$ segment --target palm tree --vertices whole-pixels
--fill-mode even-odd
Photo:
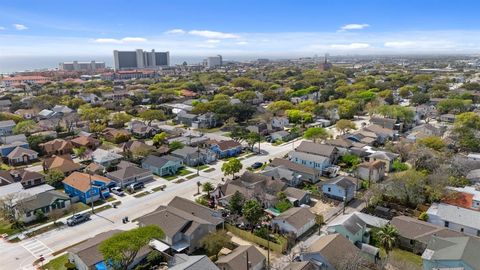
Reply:
[[[388,224],[384,226],[377,232],[377,236],[378,240],[382,246],[385,250],[388,256],[391,250],[393,250],[396,240],[398,236],[398,231],[396,227],[392,225]]]

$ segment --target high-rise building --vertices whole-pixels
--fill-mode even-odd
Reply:
[[[105,63],[103,62],[97,62],[93,61],[89,62],[84,62],[74,61],[72,62],[63,62],[59,64],[59,68],[60,70],[69,71],[95,71],[101,69],[105,69]]]
[[[170,59],[169,52],[156,52],[153,49],[151,52],[145,51],[141,49],[137,49],[136,51],[120,51],[114,50],[114,64],[115,70],[130,69],[141,69],[145,68],[154,69],[170,65]]]
[[[213,68],[222,66],[222,56],[220,55],[216,55],[218,56],[208,57],[206,60],[206,66],[209,68]]]

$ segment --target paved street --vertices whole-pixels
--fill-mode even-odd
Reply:
[[[0,260],[1,269],[28,269],[36,259],[36,256],[44,255],[50,250],[54,252],[61,250],[103,232],[114,229],[128,230],[136,226],[131,223],[123,224],[121,219],[127,216],[132,220],[150,212],[157,208],[158,206],[167,204],[173,197],[178,196],[193,199],[197,189],[196,181],[199,181],[203,183],[208,181],[215,185],[221,182],[221,178],[224,177],[220,169],[223,162],[220,161],[210,167],[216,170],[208,173],[200,172],[200,176],[178,184],[168,182],[165,191],[160,191],[138,198],[131,196],[126,196],[120,200],[123,202],[115,210],[114,208],[103,211],[97,215],[92,215],[92,220],[85,223],[72,227],[63,227],[42,234],[35,237],[33,243],[31,239],[27,239],[17,243],[8,243],[4,241],[0,241],[0,249],[2,253]],[[268,143],[262,143],[261,150],[266,152],[259,155],[254,155],[242,160],[243,167],[243,171],[255,162],[265,162],[274,157],[280,157],[292,150],[292,142],[277,146],[272,146]],[[150,183],[146,185],[146,191],[167,182],[163,180]],[[300,143],[296,140],[293,144],[296,146]]]

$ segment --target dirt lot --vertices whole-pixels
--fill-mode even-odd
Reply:
[[[324,201],[312,199],[312,202],[311,207],[309,210],[314,213],[317,214],[321,214],[325,216],[326,214],[327,213],[333,210],[339,203],[337,202],[332,201],[328,201],[322,202]]]
[[[254,245],[267,259],[267,249],[260,246],[256,244],[242,239],[229,232],[228,233],[231,237],[232,235],[231,241],[236,244],[239,245]],[[282,256],[282,254],[277,253],[273,251],[271,251],[270,254],[270,261],[272,262],[277,260],[281,258]]]

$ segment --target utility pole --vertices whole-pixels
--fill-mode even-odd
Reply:
[[[89,177],[90,189],[90,193],[91,207],[91,211],[93,215],[94,213],[94,204],[93,199],[94,193],[92,187],[92,177],[90,173],[88,173]]]
[[[249,270],[250,269],[250,265],[248,251],[246,251],[246,270]]]
[[[197,145],[197,176],[199,176],[200,158],[200,149],[198,143]]]
[[[270,270],[270,233],[267,227],[268,232],[267,237],[267,270]]]

